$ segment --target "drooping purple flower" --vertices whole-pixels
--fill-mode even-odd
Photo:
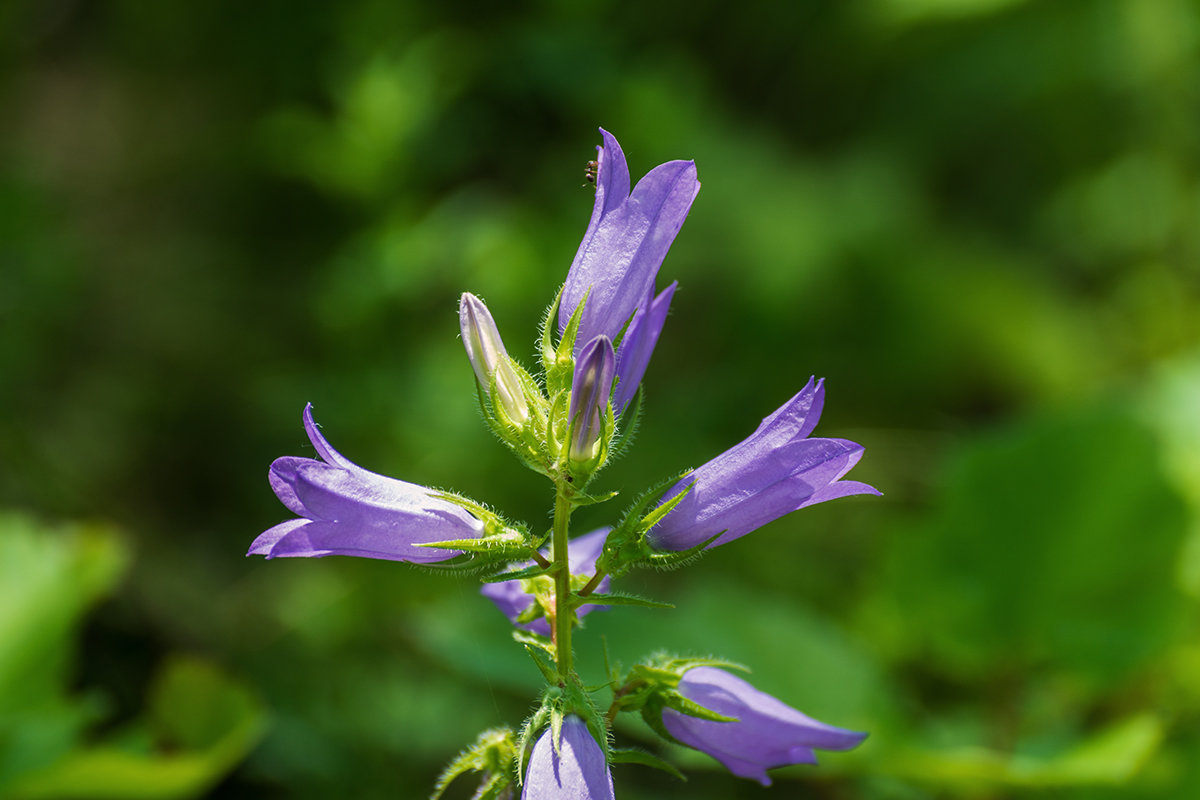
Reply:
[[[557,752],[553,745],[551,728],[547,728],[534,746],[527,769],[521,800],[614,800],[613,782],[602,749],[589,731],[585,722],[576,715],[568,715],[563,719]]]
[[[519,623],[517,618],[534,604],[534,596],[526,590],[521,579],[485,584],[480,592],[491,601],[519,628],[545,636],[551,636],[549,623],[545,617],[540,617],[528,623]],[[606,538],[611,528],[605,527],[587,533],[569,542],[568,564],[573,575],[593,575]],[[580,618],[594,611],[609,610],[607,605],[584,604],[575,611]],[[611,582],[611,577],[604,577],[595,590],[601,594],[607,591]],[[514,566],[519,569],[533,565],[533,561]],[[549,556],[548,548],[543,554]]]
[[[743,679],[718,668],[703,666],[690,669],[680,679],[678,690],[684,697],[719,714],[737,719],[732,722],[711,721],[689,716],[670,708],[664,709],[662,720],[668,732],[682,743],[711,755],[736,775],[754,780],[767,787],[771,784],[766,769],[793,764],[817,764],[815,749],[832,750],[847,750],[857,746],[866,738],[866,734],[842,729],[819,722],[754,687]]]
[[[572,461],[587,462],[596,457],[596,448],[602,433],[602,420],[611,398],[615,368],[615,356],[612,344],[608,337],[601,335],[590,341],[584,348],[575,363],[568,413],[570,428],[569,456]]]
[[[302,418],[309,438],[322,460],[287,456],[274,461],[269,472],[270,485],[282,503],[300,517],[274,526],[257,537],[246,554],[273,557],[315,557],[343,555],[421,563],[440,562],[457,556],[461,551],[417,546],[423,543],[477,538],[484,533],[485,524],[456,504],[435,496],[429,488],[378,475],[355,465],[331,447],[313,421],[310,404],[306,406]]]
[[[649,313],[639,336],[626,335],[618,347],[618,373],[623,383],[621,411],[635,392],[664,321],[671,294],[655,296],[655,279],[667,252],[684,221],[700,186],[693,161],[677,160],[663,163],[645,175],[630,194],[630,178],[624,155],[614,136],[602,129],[603,145],[598,148],[595,202],[592,216],[564,285],[559,310],[559,330],[561,334],[581,301],[587,296],[574,348],[577,356],[594,337],[604,335],[615,341],[637,312],[665,299],[658,312]],[[634,357],[633,350],[643,351]]]
[[[659,550],[684,551],[720,534],[710,547],[728,543],[782,516],[803,507],[853,494],[880,494],[866,483],[840,480],[861,458],[863,446],[843,439],[807,438],[817,423],[824,401],[823,381],[810,380],[801,391],[763,421],[750,437],[685,476],[663,497],[667,500],[694,483],[690,492],[647,534],[647,540]]]

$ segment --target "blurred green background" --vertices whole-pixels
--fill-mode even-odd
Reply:
[[[646,382],[646,411],[636,447],[599,481],[629,495],[740,440],[810,376],[827,377],[828,404],[817,433],[862,441],[867,454],[852,476],[882,488],[886,497],[842,500],[787,517],[679,572],[634,574],[623,587],[679,605],[675,611],[624,609],[593,616],[578,640],[581,660],[598,680],[602,638],[624,664],[660,647],[748,663],[759,686],[822,720],[872,733],[860,750],[777,772],[770,793],[682,750],[689,784],[632,764],[615,771],[620,798],[1168,798],[1200,796],[1200,45],[1200,6],[1187,0],[872,0],[448,3],[378,0],[168,3],[13,0],[0,8],[0,797],[419,798],[443,764],[485,727],[521,722],[540,678],[474,584],[390,563],[348,559],[262,561],[241,556],[255,534],[288,517],[264,480],[273,457],[311,454],[299,418],[309,400],[334,445],[367,469],[465,493],[536,525],[547,518],[550,486],[514,463],[480,420],[457,330],[456,298],[467,289],[487,300],[512,352],[531,366],[536,325],[569,266],[593,204],[581,178],[602,124],[621,139],[635,177],[668,158],[695,158],[703,188],[661,274],[682,284]],[[578,532],[611,520],[626,500],[578,514]],[[657,748],[632,726],[618,739]]]

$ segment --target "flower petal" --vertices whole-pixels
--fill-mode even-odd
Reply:
[[[575,353],[595,336],[604,335],[615,340],[644,299],[652,292],[656,275],[668,250],[683,222],[699,189],[694,162],[672,161],[658,166],[645,175],[630,195],[620,195],[619,191],[628,187],[628,173],[619,147],[609,133],[603,132],[605,142],[601,150],[597,196],[592,217],[564,285],[559,314],[559,331],[563,331],[569,318],[586,295],[587,300],[576,341]]]
[[[307,510],[296,495],[294,486],[297,468],[300,463],[321,463],[310,459],[298,457],[280,457],[273,462],[268,473],[269,484],[279,500],[291,511],[301,516],[308,516]]]
[[[462,551],[416,547],[415,542],[426,540],[379,528],[364,529],[332,521],[302,521],[308,524],[299,525],[278,540],[268,553],[268,557],[319,557],[338,555],[422,563],[433,563],[450,559]]]
[[[312,416],[312,403],[307,403],[303,413],[304,427],[311,442],[322,459],[332,465],[351,468],[356,466],[335,450],[322,435]]]
[[[678,286],[678,282],[673,282],[656,297],[643,303],[634,316],[622,339],[617,354],[617,368],[618,382],[614,391],[613,402],[615,416],[620,416],[635,396],[665,323],[672,297]]]
[[[247,555],[258,555],[269,556],[271,550],[279,540],[298,528],[311,522],[306,519],[293,519],[279,524],[269,529],[258,536],[250,546]]]
[[[774,435],[784,439],[803,438],[808,436],[815,428],[822,412],[825,396],[824,379],[816,381],[811,376],[804,388],[773,413],[764,418],[753,434],[761,436]]]
[[[835,727],[814,719],[759,690],[738,676],[713,667],[696,667],[687,671],[680,680],[678,690],[684,697],[721,714],[736,718],[735,722],[719,722],[692,717],[670,709],[663,711],[663,722],[669,732],[681,742],[707,753],[723,763],[732,773],[769,785],[768,768],[799,763],[817,763],[814,749],[841,750],[853,748],[862,742],[866,734]]]
[[[553,732],[547,727],[533,748],[525,778],[522,800],[614,800],[613,784],[603,751],[592,736],[583,720],[573,714],[563,718],[559,748],[555,749],[552,742]]]
[[[693,489],[649,534],[650,541],[657,547],[673,550],[688,549],[719,533],[725,532],[711,546],[727,543],[806,505],[816,492],[847,472],[862,453],[861,445],[838,439],[802,439],[764,452],[748,440],[684,477],[665,497],[672,497],[694,481]]]

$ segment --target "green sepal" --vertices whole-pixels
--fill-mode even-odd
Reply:
[[[710,656],[700,657],[693,656],[683,657],[676,657],[660,651],[651,655],[646,664],[636,665],[632,671],[644,671],[647,675],[651,674],[656,675],[671,674],[676,676],[673,687],[678,684],[678,679],[687,671],[696,667],[714,667],[722,669],[731,669],[746,673],[750,672],[749,668],[742,664],[724,659]]]
[[[652,753],[636,748],[610,748],[610,763],[635,763],[661,770],[670,774],[682,781],[686,782],[688,778],[673,765]]]
[[[685,486],[684,489],[652,510],[641,519],[640,526],[642,530],[647,531],[653,527],[660,521],[684,499],[692,490],[695,484],[694,481]]]
[[[549,685],[558,681],[556,665],[554,659],[555,654],[552,643],[542,638],[524,631],[517,630],[513,632],[513,639],[523,645]]]
[[[607,760],[609,752],[608,737],[604,719],[595,706],[589,693],[581,684],[577,675],[573,673],[560,685],[550,685],[544,692],[538,709],[523,723],[518,742],[518,780],[523,782],[527,762],[537,735],[549,726],[554,752],[559,753],[562,723],[566,715],[573,714],[582,718]]]
[[[475,559],[493,564],[527,558],[532,549],[527,533],[510,529],[509,531],[473,539],[450,540],[417,544],[418,547],[460,550],[472,554]],[[480,567],[487,566],[482,563]]]
[[[570,458],[570,439],[573,435],[573,419],[566,427],[566,436],[556,467],[564,474],[568,475],[572,486],[581,489],[606,465],[609,456],[611,440],[616,429],[616,422],[610,395],[600,419],[601,424],[596,455],[584,461],[576,461]]]
[[[721,659],[706,657],[677,658],[664,653],[659,653],[650,657],[646,663],[632,667],[622,687],[617,690],[617,707],[620,712],[641,711],[643,718],[655,731],[669,740],[675,741],[661,726],[661,712],[663,708],[669,707],[685,714],[715,721],[729,722],[735,719],[714,712],[688,699],[679,693],[677,688],[682,675],[694,667],[703,666],[721,667],[745,670],[741,665]]]
[[[570,317],[551,359],[546,359],[546,349],[543,350],[543,361],[548,395],[552,396],[557,392],[570,390],[574,368],[574,347],[583,311],[590,293],[590,288]],[[547,347],[546,333],[547,329],[544,326],[543,347]],[[561,300],[561,292],[555,304],[556,309]]]
[[[516,571],[499,573],[482,578],[480,582],[487,583],[494,583],[538,577],[547,574],[553,568],[553,564],[546,567],[542,567],[536,564],[530,566]]]
[[[535,741],[535,737],[547,724],[550,720],[552,708],[544,694],[540,707],[522,723],[517,742],[517,781],[523,784],[529,758]]]
[[[547,310],[543,318],[540,342],[540,355],[544,374],[548,374],[555,365],[556,357],[556,351],[553,341],[557,318],[564,287],[560,287],[554,300]]]
[[[620,492],[615,490],[602,494],[596,495],[592,495],[582,492],[574,492],[568,496],[572,505],[576,508],[604,503],[618,496]]]
[[[684,551],[675,552],[651,551],[645,558],[642,564],[664,570],[672,570],[691,563],[700,558],[712,542],[718,539],[726,531],[721,531],[689,549]]]
[[[661,699],[666,706],[686,715],[717,722],[732,722],[739,720],[735,717],[731,717],[720,714],[687,698],[675,691],[661,693]]]
[[[603,551],[597,562],[597,568],[617,577],[626,574],[632,567],[647,561],[656,553],[644,540],[650,526],[644,524],[646,512],[669,488],[692,471],[688,471],[663,479],[640,494],[625,512],[621,520],[606,539]],[[690,488],[668,501],[673,509]]]
[[[585,604],[608,605],[623,605],[638,606],[650,608],[668,609],[675,608],[673,604],[647,599],[636,595],[625,593],[615,593],[603,594],[596,593],[583,596],[573,595],[571,599],[572,605],[577,608]]]
[[[504,519],[485,505],[457,493],[443,490],[430,490],[429,495],[434,498],[447,501],[463,508],[482,521],[489,528],[502,528],[509,527]]]
[[[528,552],[525,543],[525,538],[514,532],[468,539],[446,540],[435,542],[417,543],[413,546],[419,547],[461,550],[472,553],[491,553],[495,552],[508,553],[519,547],[521,552]]]
[[[494,381],[492,387],[483,387],[476,378],[477,398],[482,416],[494,435],[530,469],[541,474],[553,477],[549,469],[550,460],[545,439],[546,421],[549,410],[549,405],[537,383],[519,363],[509,357],[509,362],[521,383],[530,417],[520,428],[505,421],[495,411],[500,401],[499,391]]]
[[[553,661],[556,655],[553,643],[548,638],[519,629],[515,629],[512,633],[514,640],[523,645],[543,651],[550,656]],[[552,682],[557,682],[557,674]]]
[[[644,722],[661,738],[669,742],[682,745],[666,728],[662,720],[662,712],[666,706],[661,696],[656,693],[647,697],[643,703],[637,708]]]
[[[430,800],[438,800],[454,779],[468,772],[479,772],[484,774],[484,780],[473,797],[479,800],[499,800],[513,782],[512,762],[516,754],[514,733],[506,727],[487,730],[480,734],[472,745],[465,749],[448,764],[439,777]]]

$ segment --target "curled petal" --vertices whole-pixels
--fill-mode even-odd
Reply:
[[[360,469],[334,449],[327,441],[321,433],[312,415],[312,403],[307,403],[303,413],[303,422],[307,435],[321,459],[332,465],[353,469]]]

